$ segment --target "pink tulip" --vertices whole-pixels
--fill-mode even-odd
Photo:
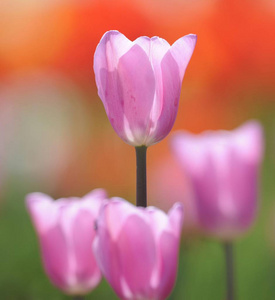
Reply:
[[[261,125],[255,121],[251,121],[246,123],[242,126],[232,131],[221,131],[213,132],[209,131],[198,135],[194,135],[187,132],[180,132],[175,134],[172,138],[172,148],[186,174],[189,178],[192,186],[197,210],[198,217],[201,228],[210,234],[226,241],[230,241],[248,229],[255,219],[257,210],[258,188],[258,181],[259,169],[263,154],[263,135]]]
[[[53,284],[68,294],[77,295],[83,295],[87,293],[97,286],[101,279],[101,273],[93,255],[92,248],[92,243],[95,236],[94,223],[99,211],[101,205],[106,196],[105,190],[97,189],[80,199],[76,198],[60,199],[56,201],[44,194],[40,193],[33,193],[28,195],[26,199],[27,207],[38,235],[40,243],[44,265],[46,272]]]
[[[120,298],[121,299],[135,300],[140,299],[166,299],[170,293],[174,285],[177,271],[178,251],[183,217],[183,212],[182,205],[178,203],[174,205],[167,215],[159,209],[152,207],[145,208],[137,207],[122,199],[118,198],[113,198],[103,206],[99,214],[97,226],[98,234],[93,245],[96,258],[104,276]]]
[[[158,37],[149,38],[144,36],[140,37],[133,42],[129,40],[122,34],[117,31],[108,31],[103,36],[95,51],[94,60],[94,70],[99,96],[103,103],[109,119],[114,129],[121,138],[127,143],[134,146],[148,146],[156,143],[163,139],[170,131],[174,123],[177,113],[182,81],[187,66],[194,50],[196,42],[196,35],[191,34],[178,39],[171,47],[167,41]]]

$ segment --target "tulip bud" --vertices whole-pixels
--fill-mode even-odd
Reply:
[[[196,42],[196,35],[191,34],[178,39],[171,47],[167,41],[158,37],[149,38],[144,36],[140,37],[133,42],[129,40],[122,34],[117,31],[108,31],[103,36],[95,51],[94,60],[94,69],[98,93],[104,105],[108,117],[116,133],[127,143],[134,146],[148,146],[156,143],[163,139],[171,130],[175,120],[177,113],[182,81],[187,66],[193,53]]]
[[[194,135],[187,132],[176,132],[172,138],[172,149],[184,171],[190,180],[194,196],[198,218],[200,226],[206,233],[214,236],[226,241],[230,241],[248,229],[255,219],[257,210],[258,188],[258,181],[259,169],[263,154],[263,135],[261,125],[255,121],[251,121],[246,123],[242,126],[232,131],[208,131],[198,135]]]
[[[26,199],[27,207],[39,238],[44,266],[46,272],[53,284],[68,294],[75,295],[83,295],[87,293],[97,286],[101,279],[101,272],[95,260],[92,250],[92,245],[95,235],[94,223],[102,203],[107,196],[104,190],[96,189],[81,199],[77,198],[60,199],[55,201],[47,195],[40,193],[33,193],[28,195]]]
[[[183,216],[183,209],[181,204],[177,203],[170,210],[167,215],[159,209],[152,207],[143,208],[134,206],[125,200],[118,198],[113,198],[102,207],[98,219],[98,232],[93,245],[96,258],[104,276],[120,298],[129,300],[140,299],[163,300],[167,298],[173,288],[176,278],[179,246]]]

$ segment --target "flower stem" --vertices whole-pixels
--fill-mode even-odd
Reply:
[[[85,300],[85,296],[77,295],[78,296],[73,296],[72,299],[75,300]]]
[[[225,242],[224,245],[225,255],[226,267],[226,271],[227,291],[227,300],[233,300],[235,299],[235,295],[234,276],[234,265],[233,248],[233,244],[230,242]]]
[[[146,155],[147,147],[145,146],[140,146],[135,148],[136,150],[136,205],[139,206],[146,207],[147,205],[147,189],[146,168]]]

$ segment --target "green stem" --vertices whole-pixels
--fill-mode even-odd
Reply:
[[[227,300],[235,300],[235,293],[234,274],[234,265],[233,248],[233,244],[229,242],[225,242],[227,243],[224,243],[225,257],[226,267],[226,271],[227,291]]]
[[[146,157],[147,147],[145,146],[135,147],[136,151],[136,205],[139,206],[146,207],[147,205],[147,188],[146,167]]]
[[[75,300],[85,300],[85,296],[79,295],[75,296],[73,296],[72,299]]]

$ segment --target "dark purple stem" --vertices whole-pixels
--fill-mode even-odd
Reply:
[[[145,207],[147,206],[147,186],[146,165],[146,157],[147,147],[145,146],[140,146],[135,148],[136,150],[136,206],[140,206]]]

